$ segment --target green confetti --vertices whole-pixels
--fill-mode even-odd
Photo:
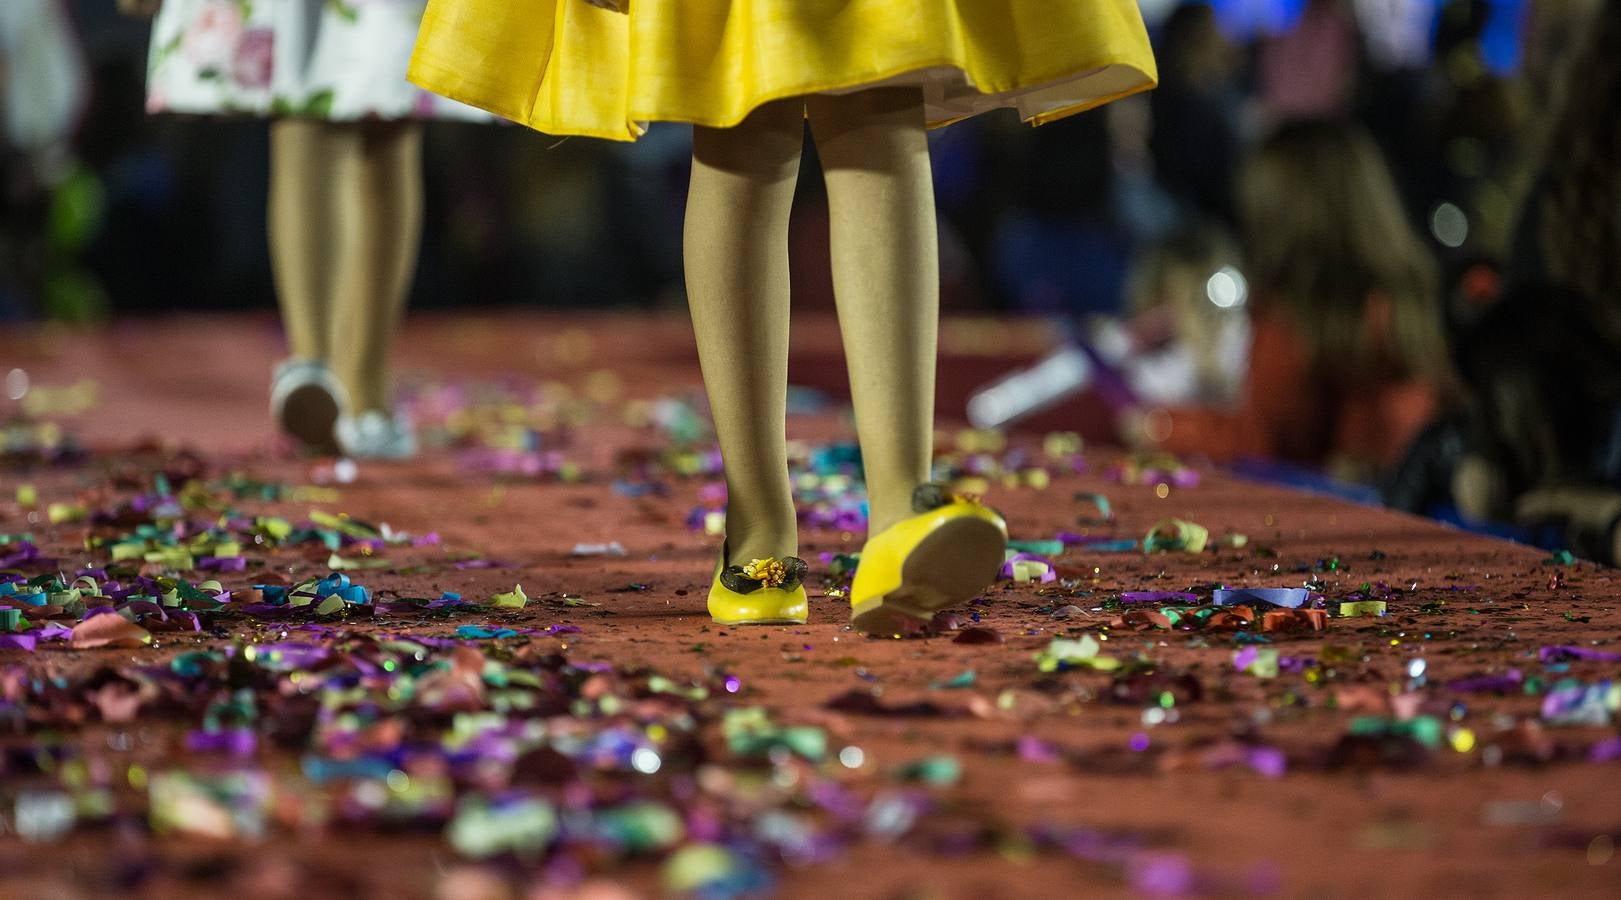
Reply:
[[[962,765],[958,759],[949,755],[935,755],[910,763],[900,770],[899,777],[903,780],[941,787],[952,786],[959,782],[962,776]]]
[[[930,686],[937,689],[960,689],[972,687],[976,683],[977,677],[975,670],[969,669],[955,676],[946,682],[934,684]]]
[[[1044,556],[1058,556],[1064,552],[1065,547],[1062,542],[1054,540],[1010,540],[1007,545],[1009,550],[1021,553],[1027,553]]]
[[[1101,671],[1110,671],[1120,667],[1120,660],[1100,654],[1101,644],[1089,634],[1079,639],[1054,638],[1047,648],[1035,657],[1041,672],[1053,672],[1069,668],[1088,667]]]
[[[544,800],[529,798],[492,807],[481,797],[473,796],[460,801],[446,831],[446,838],[456,850],[469,857],[484,858],[504,853],[537,854],[546,848],[558,831],[558,820],[554,808]]]
[[[512,591],[495,594],[488,601],[490,605],[501,608],[521,609],[526,605],[529,599],[522,589],[521,584],[517,584]]]

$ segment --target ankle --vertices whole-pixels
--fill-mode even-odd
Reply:
[[[725,550],[727,558],[725,565],[745,565],[755,559],[795,557],[799,556],[797,529],[791,526],[762,527],[757,525],[738,523],[728,520]]]
[[[391,412],[386,381],[373,377],[368,373],[346,369],[339,367],[336,372],[340,381],[344,386],[349,396],[351,410],[356,414],[366,411],[375,410],[385,413]]]
[[[907,503],[888,503],[881,505],[874,503],[869,503],[869,523],[868,532],[869,536],[876,535],[914,515],[914,510],[908,497]]]

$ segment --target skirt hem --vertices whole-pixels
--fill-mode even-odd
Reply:
[[[1082,100],[1020,117],[1032,125],[1043,125],[1156,87],[1156,78],[1135,60],[1123,55],[1106,57],[1081,66],[1070,65],[1055,74],[1016,81],[1001,89],[983,90],[960,60],[949,58],[915,60],[887,69],[845,78],[806,83],[759,92],[721,115],[703,116],[686,111],[662,112],[630,109],[623,132],[591,125],[569,125],[552,116],[538,116],[492,100],[467,87],[466,75],[455,67],[437,64],[420,54],[411,63],[410,82],[455,101],[485,110],[546,134],[634,141],[646,130],[640,123],[658,121],[681,122],[708,128],[733,128],[763,104],[794,97],[856,90],[895,82],[905,76],[930,70],[949,70],[958,74],[984,104],[984,108],[969,110],[960,115],[928,121],[929,129],[947,126],[1004,106],[1016,109],[1017,95],[1057,87],[1071,81],[1079,86],[1089,79],[1116,68],[1132,71],[1139,80],[1125,89],[1090,97],[1077,90]]]

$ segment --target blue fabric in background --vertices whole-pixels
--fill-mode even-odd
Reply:
[[[1083,317],[1095,314],[1117,314],[1121,311],[1131,245],[1118,228],[1077,222],[1058,222],[1024,214],[1009,215],[993,238],[992,259],[999,286],[1019,313]]]
[[[1379,490],[1371,486],[1339,480],[1319,471],[1276,461],[1254,459],[1241,461],[1229,467],[1228,471],[1245,480],[1302,491],[1367,506],[1382,506]],[[1425,511],[1425,517],[1470,533],[1496,538],[1552,551],[1569,549],[1560,530],[1552,527],[1530,528],[1504,523],[1466,520],[1455,507],[1447,505]]]
[[[1292,28],[1306,6],[1306,0],[1208,0],[1208,4],[1215,9],[1224,28],[1234,37],[1248,39],[1260,34],[1274,33]],[[1521,61],[1521,40],[1527,0],[1487,0],[1490,12],[1482,42],[1482,50],[1492,71],[1500,75],[1512,73],[1518,69]],[[1445,0],[1432,0],[1438,12],[1445,4]]]
[[[1228,468],[1231,473],[1243,479],[1335,498],[1366,506],[1382,506],[1379,492],[1374,486],[1340,480],[1318,470],[1273,460],[1245,459],[1235,463]]]

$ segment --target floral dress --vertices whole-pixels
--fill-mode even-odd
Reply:
[[[292,115],[338,121],[415,118],[487,119],[488,115],[411,86],[404,77],[426,0],[165,0],[154,24],[149,62],[148,109],[150,113]]]

